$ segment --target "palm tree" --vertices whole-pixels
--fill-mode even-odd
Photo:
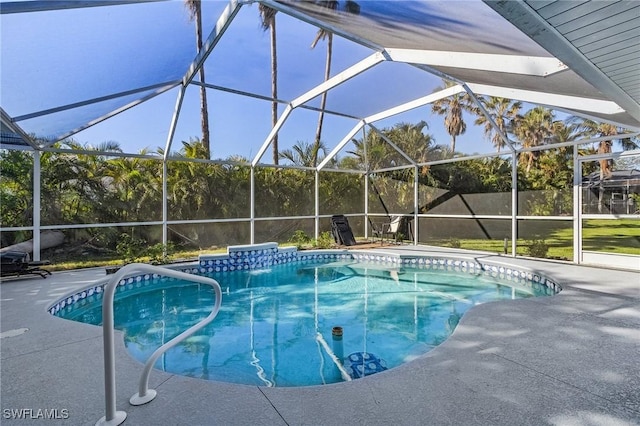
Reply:
[[[499,97],[479,98],[485,109],[493,119],[498,128],[501,133],[506,135],[512,121],[518,114],[522,106],[521,102]],[[498,152],[507,145],[500,134],[490,122],[484,114],[482,114],[479,108],[474,108],[474,111],[478,116],[473,124],[478,125],[483,125],[485,137],[493,143]]]
[[[512,122],[511,131],[519,140],[523,148],[530,148],[540,146],[544,144],[553,137],[555,128],[554,121],[554,116],[552,110],[539,106],[530,110],[523,115],[517,115]],[[530,151],[526,153],[526,173],[528,174],[534,162],[538,156],[538,151]],[[523,156],[521,156],[521,161],[525,161]]]
[[[418,163],[422,163],[443,158],[443,146],[435,145],[432,135],[424,133],[424,129],[429,127],[424,120],[416,124],[398,123],[392,128],[387,128],[380,130],[383,135],[395,143],[396,146],[411,158]],[[376,132],[369,132],[364,139],[352,139],[356,150],[347,152],[353,155],[357,161],[355,167],[370,170],[374,170],[402,165],[406,165],[407,161]],[[423,174],[427,169],[423,167]],[[366,145],[366,159],[365,156],[365,143]]]
[[[327,46],[325,68],[324,81],[326,81],[330,78],[332,57],[333,39],[333,33],[330,32],[324,29],[319,29],[314,40],[311,45],[311,49],[314,49],[320,40],[327,40]],[[326,106],[327,95],[328,91],[324,91],[321,96],[320,109],[315,138],[315,143],[320,144],[324,115],[324,110]],[[356,1],[346,1],[345,10],[349,13],[356,14],[360,14],[360,7]],[[339,1],[324,1],[320,2],[322,6],[332,11],[338,9]]]
[[[391,146],[376,132],[368,132],[365,138],[359,139],[353,139],[352,141],[355,147],[355,151],[347,151],[347,153],[353,155],[355,159],[354,165],[349,161],[345,162],[352,168],[367,170],[376,170],[388,167],[398,166],[394,160],[398,157],[393,155]]]
[[[300,141],[290,149],[285,150],[280,153],[280,158],[285,159],[296,165],[307,167],[316,167],[318,162],[323,160],[327,154],[327,148],[322,142],[318,143],[310,144],[306,142]]]
[[[450,150],[453,155],[455,152],[456,137],[466,132],[466,123],[464,122],[462,114],[465,110],[471,112],[473,111],[470,97],[466,94],[457,94],[434,102],[432,106],[432,112],[436,114],[445,116],[445,126],[447,131],[451,136],[451,141]],[[444,87],[437,87],[434,92],[437,92],[456,85],[457,84],[443,79]]]
[[[276,10],[261,3],[259,5],[259,11],[261,19],[261,23],[263,30],[270,29],[271,57],[271,78],[272,100],[272,126],[275,127],[278,119],[277,84],[277,55],[276,32]],[[279,158],[278,151],[278,136],[276,132],[272,140],[273,156],[273,161],[276,166]]]
[[[171,211],[178,217],[182,219],[193,219],[210,218],[219,211],[220,205],[225,199],[225,186],[220,181],[224,176],[224,170],[220,164],[204,164],[200,162],[186,161],[176,161],[172,163],[168,181],[169,199]],[[189,142],[182,141],[183,147],[177,156],[192,159],[203,158],[204,150],[201,141],[192,138]],[[198,240],[200,236],[206,234],[205,226],[194,226],[192,229],[194,240]]]
[[[432,135],[423,133],[425,129],[429,129],[426,121],[421,121],[417,124],[403,123],[398,123],[391,129],[385,131],[386,136],[391,140],[406,154],[417,163],[423,163],[444,158],[442,146],[435,145]],[[421,173],[424,177],[428,172],[428,166],[421,166]]]
[[[111,188],[113,192],[112,207],[120,216],[119,221],[146,220],[150,218],[157,218],[159,208],[161,204],[162,185],[161,180],[161,163],[157,161],[133,157],[119,157],[107,161],[107,169],[105,174],[110,178]],[[148,150],[144,149],[139,152],[142,156],[148,154]]]
[[[204,65],[202,65],[199,70],[199,78],[201,83],[200,88],[201,114],[202,143],[206,153],[206,158],[210,158],[210,139],[209,130],[208,109],[205,82],[205,74]],[[191,20],[195,21],[197,52],[200,53],[203,45],[202,36],[202,23],[201,0],[184,0],[186,6],[189,11]]]
[[[615,138],[616,135],[628,132],[627,130],[618,127],[612,124],[606,123],[598,123],[592,120],[578,117],[570,117],[567,121],[577,137],[594,138],[608,136],[612,136],[611,140],[605,140],[598,143],[597,154],[607,154],[612,152],[612,146],[614,141],[618,141],[624,150],[638,149],[638,143],[630,138]],[[600,180],[611,175],[613,163],[611,159],[600,159]]]

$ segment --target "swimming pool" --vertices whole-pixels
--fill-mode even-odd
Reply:
[[[155,367],[169,372],[205,379],[263,386],[305,386],[340,382],[394,367],[421,356],[441,343],[452,333],[464,312],[474,305],[490,301],[554,294],[558,289],[555,283],[535,274],[463,260],[414,258],[396,260],[360,257],[345,253],[301,257],[291,261],[254,268],[222,266],[206,273],[221,284],[224,293],[222,307],[214,322],[162,356]],[[126,348],[134,358],[144,362],[156,348],[209,314],[214,296],[210,287],[165,278],[144,276],[130,278],[121,283],[116,294],[115,313],[116,328],[123,331]],[[50,308],[50,312],[61,317],[97,325],[101,323],[101,290],[96,287],[67,298]],[[338,326],[342,331],[341,340],[331,332]]]

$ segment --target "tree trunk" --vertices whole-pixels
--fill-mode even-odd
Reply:
[[[272,125],[274,128],[278,120],[278,103],[276,100],[278,95],[277,92],[277,57],[276,34],[276,19],[274,14],[270,27],[271,51],[271,69],[272,79],[271,84],[273,101],[272,102]],[[278,137],[278,134],[276,133],[273,138],[272,142],[273,156],[273,161],[276,166],[279,162]]]
[[[201,115],[202,145],[205,151],[206,158],[210,160],[210,138],[209,131],[208,108],[205,85],[205,76],[204,63],[199,70],[199,79],[202,84],[200,87]],[[197,2],[197,8],[195,12],[196,28],[197,52],[200,53],[203,45],[202,36],[202,15],[200,2]]]
[[[60,231],[45,231],[40,233],[40,246],[41,250],[54,247],[61,245],[64,241],[64,234]],[[13,251],[19,251],[29,253],[33,253],[33,240],[28,240],[23,242],[2,248],[0,252]]]
[[[315,147],[317,148],[320,144],[321,140],[321,136],[323,124],[324,114],[324,110],[326,106],[326,103],[328,91],[324,91],[321,97],[320,109],[317,128],[315,138]],[[332,56],[332,48],[333,34],[329,33],[327,37],[327,53],[325,67],[325,71],[324,82],[328,81],[330,77],[331,66]],[[317,156],[318,150],[316,149],[313,160],[313,165],[315,168],[317,161]]]

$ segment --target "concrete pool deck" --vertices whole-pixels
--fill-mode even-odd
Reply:
[[[117,409],[127,411],[126,425],[426,425],[640,425],[640,272],[574,266],[566,263],[517,259],[489,254],[417,246],[396,246],[375,250],[387,253],[439,255],[444,251],[491,262],[502,262],[538,271],[559,283],[564,290],[556,296],[487,303],[468,310],[448,341],[416,360],[390,370],[355,381],[323,386],[288,388],[270,388],[204,381],[153,370],[149,386],[159,392],[156,400],[139,407],[130,406],[128,400],[136,392],[143,367],[126,352],[121,334],[116,334]],[[0,285],[0,400],[2,425],[37,424],[93,425],[105,414],[103,379],[102,328],[53,317],[45,310],[62,296],[104,276],[104,268],[55,273],[50,277],[3,279]],[[37,422],[35,417],[52,415],[58,419]]]

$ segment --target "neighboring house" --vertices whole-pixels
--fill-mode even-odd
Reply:
[[[601,180],[599,171],[594,172],[583,178],[583,213],[588,214],[594,213],[615,214],[638,214],[640,207],[640,170],[633,169],[629,170],[617,170],[612,172]]]

